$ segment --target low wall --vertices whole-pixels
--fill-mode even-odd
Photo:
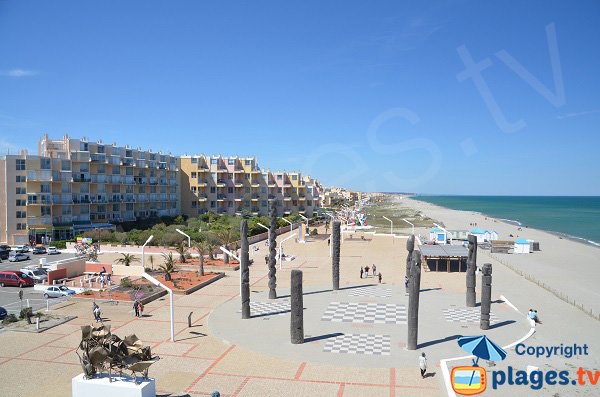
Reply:
[[[66,269],[66,277],[69,278],[78,276],[84,273],[86,264],[85,258],[70,258],[70,259],[58,261],[50,263],[52,269],[58,270],[61,269]]]
[[[92,272],[99,273],[101,272],[103,267],[104,267],[107,273],[112,273],[112,266],[114,265],[109,264],[105,264],[91,263],[87,262],[85,265],[85,272]]]
[[[64,268],[60,268],[62,269],[52,270],[48,272],[48,285],[53,285],[53,281],[62,279],[67,278],[67,270]],[[46,286],[44,286],[45,290]]]
[[[122,265],[115,265],[117,264],[111,266],[112,274],[114,275],[123,277],[140,276],[144,273],[144,267],[140,265],[132,265],[128,266]]]

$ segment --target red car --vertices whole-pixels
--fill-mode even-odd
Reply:
[[[17,286],[22,288],[26,286],[34,286],[34,280],[30,277],[23,273],[19,271],[0,271],[0,287],[9,286]]]

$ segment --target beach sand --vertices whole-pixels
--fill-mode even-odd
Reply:
[[[598,285],[600,278],[600,248],[583,243],[563,238],[551,233],[522,226],[522,230],[518,231],[518,226],[495,219],[476,212],[452,210],[424,202],[407,198],[401,199],[397,197],[398,206],[406,206],[421,211],[429,217],[443,222],[446,228],[453,230],[469,230],[472,223],[476,223],[478,227],[484,230],[495,230],[499,235],[499,240],[513,240],[519,238],[530,239],[540,243],[541,251],[528,254],[490,254],[489,250],[479,250],[478,263],[482,264],[493,259],[519,271],[545,288],[553,291],[563,299],[578,306],[583,305],[583,309],[597,318],[600,314],[600,289]],[[429,229],[423,228],[416,228],[415,233],[428,238]],[[508,237],[511,233],[515,237]]]

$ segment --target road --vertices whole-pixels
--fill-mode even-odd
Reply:
[[[10,313],[14,313],[18,315],[22,307],[27,307],[27,299],[34,311],[45,309],[47,304],[42,292],[40,291],[34,291],[33,287],[27,287],[22,289],[23,293],[23,300],[21,303],[18,292],[22,290],[17,287],[0,287],[0,306],[5,308]],[[30,260],[19,262],[8,262],[8,260],[3,260],[0,264],[0,271],[11,270],[18,270],[27,266],[39,264],[39,258],[46,257],[48,262],[74,257],[73,253],[62,253],[58,255],[33,255],[29,252]],[[48,304],[52,305],[63,302],[65,298],[50,298]]]

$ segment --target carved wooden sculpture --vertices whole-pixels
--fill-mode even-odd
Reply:
[[[333,222],[332,235],[332,278],[333,290],[339,290],[339,276],[340,254],[340,245],[341,225],[340,221],[337,220]]]
[[[242,315],[242,319],[248,319],[251,317],[250,304],[250,296],[249,273],[249,247],[247,231],[247,220],[243,219],[240,226],[240,232],[241,246],[240,253],[241,289]]]
[[[269,236],[269,253],[268,266],[269,270],[268,273],[269,299],[277,299],[276,285],[277,287],[276,278],[276,247],[277,243],[276,240],[277,236],[276,232],[277,226],[277,221],[276,210],[274,206],[271,210],[270,218],[270,225],[268,234]]]
[[[467,262],[466,283],[466,307],[476,307],[476,294],[475,290],[476,286],[476,278],[475,274],[477,267],[477,237],[473,235],[468,235],[468,249],[469,249]]]
[[[407,349],[410,350],[417,350],[418,332],[418,317],[419,307],[420,289],[421,267],[421,256],[420,251],[413,251],[411,258],[409,282],[409,295],[408,318],[408,326]]]
[[[303,300],[302,271],[295,269],[291,270],[291,319],[290,328],[291,344],[300,344],[304,343],[303,314]]]
[[[491,294],[492,286],[492,264],[488,263],[484,263],[482,270],[482,279],[481,302],[481,310],[480,327],[483,331],[489,329],[490,325]]]

